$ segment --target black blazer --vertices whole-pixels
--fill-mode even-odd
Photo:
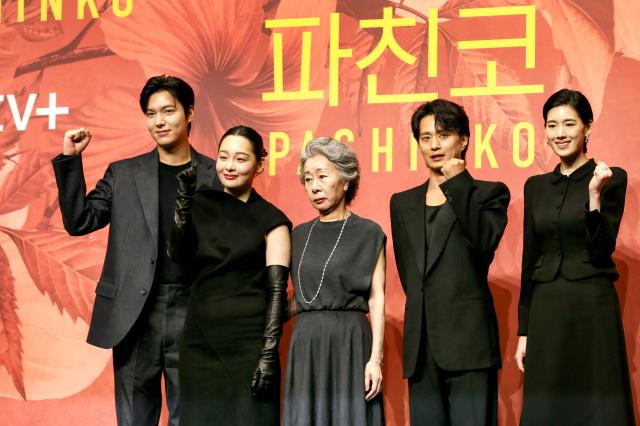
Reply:
[[[158,153],[155,149],[149,153],[111,163],[92,191],[87,194],[81,156],[57,156],[52,161],[59,192],[59,202],[65,229],[72,236],[84,235],[110,225],[106,255],[100,280],[96,288],[96,296],[87,340],[90,344],[104,348],[112,348],[124,338],[138,317],[149,295],[154,278],[158,253],[159,213],[159,164]],[[215,172],[215,161],[198,153],[192,148],[191,154],[192,162],[198,165],[198,185],[208,185],[222,188]]]
[[[596,164],[594,160],[590,160],[568,176],[561,175],[559,165],[550,173],[530,177],[524,185],[524,233],[518,334],[527,335],[531,297],[536,282],[544,282],[554,280],[560,273],[569,280],[577,280],[599,275],[608,275],[613,280],[618,279],[618,272],[612,258],[616,245],[616,239],[624,208],[627,182],[627,175],[623,169],[616,167],[611,168],[613,175],[604,187],[601,196],[601,210],[588,211],[588,186],[593,174]]]
[[[392,231],[396,263],[403,288],[406,294],[404,333],[403,373],[406,378],[414,374],[418,358],[424,316],[426,312],[428,337],[435,361],[444,370],[468,370],[501,366],[498,329],[493,300],[487,281],[488,269],[507,223],[507,209],[510,199],[509,189],[501,182],[477,181],[466,171],[440,184],[447,199],[438,216],[434,239],[437,243],[427,249],[431,252],[429,263],[425,265],[425,197],[428,181],[418,187],[393,195],[390,202]]]

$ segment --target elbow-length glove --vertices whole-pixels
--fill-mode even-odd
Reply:
[[[267,267],[267,272],[269,297],[266,315],[266,323],[263,344],[251,384],[252,395],[259,399],[268,399],[279,398],[280,364],[278,348],[285,318],[285,311],[287,302],[286,291],[289,268],[281,265],[272,265]]]
[[[174,262],[183,262],[188,260],[192,254],[195,243],[195,237],[191,217],[193,201],[193,195],[196,189],[197,171],[196,165],[187,169],[179,173],[176,177],[177,183],[176,190],[176,206],[174,215],[173,226],[167,244],[167,254]]]

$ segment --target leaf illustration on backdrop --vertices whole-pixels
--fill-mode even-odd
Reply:
[[[0,366],[4,366],[11,377],[15,387],[24,400],[26,397],[23,375],[22,356],[22,336],[20,330],[20,321],[17,314],[17,308],[15,292],[15,280],[12,274],[7,256],[3,249],[0,246]]]
[[[465,96],[459,99],[470,118],[470,122],[483,123],[496,123],[496,130],[493,139],[498,141],[497,146],[504,150],[510,150],[512,142],[512,131],[515,124],[528,121],[533,116],[530,104],[525,94],[502,96],[497,95],[473,96]],[[445,46],[451,85],[456,88],[469,87],[481,87],[486,86],[487,62],[497,58],[480,50],[470,50],[460,51],[445,31],[441,30],[445,37]],[[513,70],[497,61],[497,79],[499,85],[519,85],[523,83]],[[523,134],[521,138],[521,151],[526,147],[526,141]],[[536,150],[542,149],[536,146]]]
[[[548,21],[552,32],[554,46],[562,51],[570,71],[576,78],[582,91],[589,99],[593,109],[595,121],[601,112],[605,87],[614,57],[612,37],[603,25],[612,20],[610,6],[606,6],[605,2],[591,2],[587,5],[571,0],[535,0],[538,9]],[[588,10],[584,7],[589,6],[595,10]]]
[[[55,131],[42,132],[45,143],[39,142],[41,146],[49,147],[50,158],[56,155],[60,152],[65,129],[83,127],[90,130],[92,134],[92,140],[82,155],[85,179],[89,190],[103,175],[109,163],[115,161],[131,157],[151,151],[156,146],[146,128],[145,119],[139,105],[137,95],[137,89],[123,86],[115,86],[99,96],[92,97],[79,106],[73,108],[74,112],[73,116],[63,116]],[[116,117],[106,121],[105,117]],[[54,193],[58,189],[53,187]],[[196,128],[200,123],[196,122]]]
[[[428,44],[428,25],[423,24],[419,24],[415,27],[398,29],[397,38],[399,43],[404,49],[418,59],[413,65],[400,61],[398,66],[394,65],[397,70],[393,73],[394,77],[393,82],[393,93],[401,94],[437,92],[436,87],[437,77],[431,78],[427,77],[428,58],[427,46]],[[416,105],[407,102],[398,105],[398,122],[402,124],[400,128],[400,140],[405,141],[409,141],[411,130],[409,124]],[[408,150],[409,144],[403,144]]]
[[[35,151],[29,151],[20,154],[20,160],[2,182],[0,189],[0,215],[8,213],[22,208],[28,205],[42,194],[47,191],[47,186],[52,183],[53,177],[50,162],[39,153]]]
[[[616,52],[621,52],[626,56],[640,61],[640,28],[640,11],[637,0],[613,0],[614,22],[614,32],[615,48]]]
[[[5,87],[9,87],[13,80],[18,63],[19,55],[15,50],[16,31],[3,25],[0,25],[0,90],[4,91]]]
[[[264,104],[261,95],[274,90],[272,38],[263,32],[264,18],[261,1],[238,0],[234,2],[201,0],[184,0],[168,8],[158,2],[136,3],[136,13],[125,19],[105,15],[100,23],[107,44],[112,51],[124,58],[138,61],[147,76],[165,73],[182,77],[193,86],[197,94],[196,107],[199,120],[192,133],[192,142],[205,155],[215,155],[215,143],[225,130],[240,123],[251,123],[263,136],[274,130],[299,133],[316,128],[326,102],[307,102],[275,101]],[[301,34],[308,28],[286,28],[281,31],[283,35],[284,90],[295,91],[300,89]],[[313,64],[311,68],[310,87],[314,90],[326,89],[329,74],[324,67],[329,33],[328,24],[313,29],[311,56]],[[335,10],[335,0],[308,2],[281,0],[275,18],[325,16]],[[157,49],[163,45],[172,45],[171,49]],[[157,27],[164,27],[165,31],[158,32]]]
[[[35,42],[44,41],[63,34],[61,22],[55,20],[50,9],[47,9],[48,17],[47,21],[41,21],[41,7],[47,7],[49,4],[36,0],[16,0],[8,2],[2,2],[2,20],[8,25],[16,28],[22,38],[30,42]],[[17,22],[18,12],[18,2],[23,3],[24,13],[23,20]]]
[[[342,14],[350,16],[357,21],[363,19],[378,19],[382,18],[383,12],[382,13],[384,7],[394,6],[394,3],[387,0],[368,0],[364,2],[360,0],[338,0],[336,8],[336,11]]]
[[[360,69],[355,62],[367,56],[374,47],[377,42],[370,32],[358,28],[354,28],[354,36],[345,45],[352,50],[352,58],[347,58],[340,61],[339,70],[339,100],[341,101],[346,99],[353,114],[357,119],[357,126],[356,133],[360,135],[362,127],[360,111],[366,103],[367,95],[367,73],[377,73],[384,62],[384,55],[365,70]],[[350,19],[342,16],[341,19]]]
[[[451,19],[459,19],[459,10],[462,9],[479,8],[502,7],[513,6],[530,5],[532,0],[448,0],[443,6],[439,8],[439,14],[440,18]]]
[[[60,22],[50,18],[49,20],[42,22],[39,16],[36,18],[32,18],[31,20],[27,21],[20,25],[20,35],[26,40],[32,42],[39,42],[48,40],[55,37],[61,36],[63,32],[62,26]]]
[[[32,231],[16,230],[0,227],[0,230],[9,236],[17,247],[30,275],[40,292],[48,295],[60,312],[67,311],[74,322],[79,318],[89,324],[91,309],[95,296],[95,285],[99,277],[104,257],[105,248],[99,244],[99,240],[95,239],[90,236],[82,237],[70,237],[62,230],[48,230]]]
[[[0,123],[6,123],[2,132],[0,132],[0,154],[3,154],[15,146],[19,141],[23,133],[17,130],[15,122],[11,117],[11,112],[6,101],[5,103],[0,104]],[[16,104],[22,109],[26,103],[29,94],[34,93],[39,93],[40,88],[43,76],[43,71],[40,71],[35,77],[29,86],[24,86],[19,89],[14,91],[16,99]],[[4,163],[4,157],[1,164],[0,162],[0,168]]]

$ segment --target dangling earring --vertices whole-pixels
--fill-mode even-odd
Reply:
[[[346,192],[348,190],[349,186],[348,184],[344,186],[344,191]]]
[[[586,146],[589,142],[589,135],[585,135],[584,143]]]

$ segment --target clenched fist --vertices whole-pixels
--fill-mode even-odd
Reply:
[[[63,154],[69,156],[74,155],[78,155],[86,148],[90,141],[92,136],[89,130],[83,128],[71,130],[65,132],[63,144]]]
[[[441,169],[442,173],[447,180],[465,171],[466,167],[466,162],[461,159],[453,158],[444,162]]]
[[[607,182],[612,176],[612,172],[605,162],[601,161],[598,161],[588,187],[589,193],[595,195],[599,195],[603,188]]]

